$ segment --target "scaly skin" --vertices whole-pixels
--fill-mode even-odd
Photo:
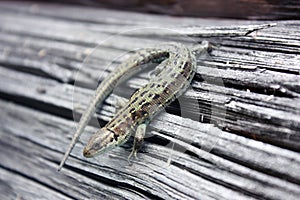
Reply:
[[[196,60],[194,54],[209,50],[210,46],[208,42],[204,42],[192,51],[180,43],[173,43],[164,48],[147,49],[139,51],[117,67],[117,69],[109,76],[103,80],[96,90],[95,95],[86,111],[81,118],[77,130],[74,135],[71,143],[58,169],[61,169],[84,128],[93,115],[97,106],[111,93],[120,78],[124,80],[142,69],[140,65],[150,62],[163,62],[157,67],[156,75],[149,83],[135,92],[131,97],[128,102],[114,117],[107,125],[96,132],[90,139],[83,152],[84,157],[93,157],[100,153],[122,144],[135,132],[138,126],[147,124],[151,121],[153,117],[185,91],[189,85],[195,73],[196,67]],[[135,141],[134,152],[136,152],[142,141]]]

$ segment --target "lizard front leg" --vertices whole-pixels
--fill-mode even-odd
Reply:
[[[130,162],[130,158],[131,158],[133,154],[136,159],[137,157],[137,153],[140,148],[141,148],[143,143],[146,130],[147,124],[145,123],[143,123],[139,125],[138,126],[136,130],[136,133],[134,138],[134,142],[133,146],[132,151],[128,157],[128,162]]]

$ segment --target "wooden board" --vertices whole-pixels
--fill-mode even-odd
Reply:
[[[133,11],[165,14],[177,16],[209,17],[213,17],[237,19],[275,20],[286,19],[299,19],[300,8],[299,10],[300,2],[296,0],[274,1],[248,0],[229,0],[225,1],[221,0],[212,0],[208,1],[202,0],[141,0],[138,1],[134,0],[91,0],[87,1],[77,0],[52,0],[52,2],[75,4],[86,6],[101,7],[115,9],[124,9]]]
[[[1,25],[0,30],[0,160],[0,199],[206,199],[297,199],[300,195],[300,117],[300,92],[299,21],[279,21],[275,22],[203,19],[171,17],[51,4],[0,2]],[[197,73],[188,91],[154,120],[149,126],[145,143],[136,160],[126,161],[132,146],[132,139],[124,145],[93,159],[85,159],[82,155],[82,150],[89,137],[101,126],[111,119],[115,112],[115,97],[119,95],[129,97],[133,90],[148,82],[149,72],[143,72],[118,87],[99,109],[74,149],[61,173],[56,170],[76,128],[73,119],[77,120],[86,107],[98,82],[136,49],[171,41],[181,42],[190,46],[205,39],[216,45],[212,53],[198,58]]]

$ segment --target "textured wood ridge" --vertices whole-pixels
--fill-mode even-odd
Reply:
[[[0,199],[205,199],[298,199],[300,195],[300,92],[299,21],[276,21],[277,25],[267,29],[266,22],[183,18],[131,13],[115,11],[57,5],[1,2],[0,7],[1,24],[0,29],[0,161]],[[115,96],[120,95],[128,98],[134,90],[147,82],[149,72],[143,72],[118,87],[99,110],[75,147],[62,172],[55,171],[75,130],[73,118],[77,120],[89,101],[98,82],[135,49],[170,41],[176,41],[191,45],[204,39],[211,41],[216,46],[210,55],[198,57],[197,73],[192,83],[192,87],[176,102],[166,108],[167,112],[160,114],[150,125],[145,143],[137,159],[126,162],[132,146],[132,139],[124,145],[94,159],[85,159],[82,155],[82,150],[90,135],[107,122],[115,113]],[[93,51],[101,43],[100,47]]]
[[[221,0],[212,0],[208,1],[202,0],[138,0],[140,1],[133,0],[91,0],[87,1],[77,0],[53,0],[57,2],[77,4],[87,6],[98,6],[117,9],[125,9],[133,11],[147,12],[165,14],[180,16],[209,17],[216,17],[240,19],[258,19],[262,20],[281,19],[299,19],[300,8],[299,10],[300,1],[295,0],[275,1],[253,0],[229,0],[225,1]]]

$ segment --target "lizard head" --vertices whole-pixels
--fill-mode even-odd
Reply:
[[[83,152],[84,157],[90,158],[95,156],[106,151],[111,149],[122,144],[127,141],[128,137],[129,136],[123,135],[125,136],[119,136],[117,135],[113,132],[104,127],[96,132],[94,135],[92,135],[84,149]]]

